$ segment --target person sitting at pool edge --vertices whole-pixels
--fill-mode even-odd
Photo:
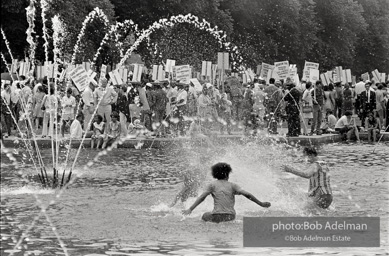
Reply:
[[[102,147],[104,150],[107,146],[107,144],[111,144],[113,143],[120,137],[121,133],[121,125],[119,121],[119,115],[117,112],[113,112],[111,116],[111,120],[108,124],[105,130],[105,134],[104,141]]]
[[[355,119],[353,122],[352,118],[352,114],[351,111],[346,111],[344,115],[337,121],[335,127],[335,131],[339,132],[342,135],[346,134],[346,138],[347,138],[346,142],[349,142],[351,138],[352,135],[355,134],[357,141],[360,142],[359,133],[359,131],[355,123]]]
[[[379,119],[374,117],[374,113],[373,112],[369,112],[371,113],[368,113],[367,117],[365,120],[365,130],[367,131],[368,137],[368,141],[374,143],[376,142],[377,136],[380,132],[381,127],[380,126],[380,121]]]
[[[235,219],[236,215],[234,208],[235,200],[235,195],[242,195],[259,205],[266,208],[272,205],[268,202],[260,202],[256,197],[240,188],[237,184],[228,181],[230,172],[233,170],[230,165],[226,163],[221,162],[216,164],[211,167],[212,171],[212,175],[216,180],[211,183],[206,187],[205,191],[197,199],[189,209],[182,211],[183,215],[188,215],[200,204],[204,201],[207,196],[211,194],[214,199],[214,208],[212,212],[207,212],[203,214],[202,219],[204,221],[208,221],[218,223],[220,222],[231,221]]]
[[[325,162],[318,161],[317,156],[318,155],[316,149],[313,147],[306,147],[303,151],[304,155],[308,158],[308,162],[316,164],[313,169],[308,173],[298,170],[290,166],[285,165],[283,166],[285,172],[291,173],[303,178],[309,179],[309,187],[308,196],[312,198],[314,203],[320,208],[327,209],[331,204],[333,200],[332,191],[330,184],[330,180],[329,169]]]

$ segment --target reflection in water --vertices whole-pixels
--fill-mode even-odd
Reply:
[[[328,211],[307,208],[306,194],[308,181],[280,172],[282,163],[289,163],[303,169],[309,168],[303,161],[299,161],[300,152],[286,145],[278,144],[262,146],[250,141],[244,145],[228,145],[222,150],[211,150],[203,148],[193,148],[189,145],[167,151],[157,150],[116,149],[101,157],[90,166],[83,168],[97,155],[96,151],[85,150],[78,159],[79,167],[73,172],[79,177],[60,198],[56,198],[56,191],[40,188],[38,183],[24,181],[26,177],[31,179],[31,164],[23,156],[23,151],[13,152],[20,164],[15,166],[2,155],[1,170],[1,254],[11,253],[18,239],[41,210],[32,194],[37,195],[45,206],[55,198],[58,202],[47,211],[66,245],[69,255],[79,255],[98,254],[105,255],[157,254],[181,255],[192,254],[236,254],[269,255],[338,254],[347,255],[381,253],[388,249],[387,236],[389,190],[387,145],[378,145],[373,154],[373,145],[326,145],[320,149],[321,160],[327,161],[331,167],[334,202]],[[344,249],[334,248],[317,249],[297,248],[242,248],[242,216],[381,216],[381,248]],[[213,202],[211,196],[188,217],[181,216],[181,210],[193,203],[194,198],[171,209],[167,206],[181,187],[182,173],[196,164],[201,155],[211,156],[211,164],[222,160],[230,163],[233,169],[230,180],[239,184],[263,201],[271,201],[272,207],[268,209],[262,208],[239,196],[236,201],[237,220],[230,223],[213,224],[200,222],[200,214],[213,208]],[[53,255],[63,252],[45,218],[40,218],[23,243],[19,253],[29,252],[33,255]],[[43,151],[43,158],[50,163],[51,150]],[[209,166],[205,166],[207,181],[211,181]]]

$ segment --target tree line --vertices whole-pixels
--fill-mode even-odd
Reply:
[[[377,68],[381,72],[389,73],[389,0],[196,0],[83,0],[51,0],[49,4],[47,26],[51,36],[53,32],[49,21],[55,14],[59,14],[66,30],[66,35],[61,46],[61,50],[65,58],[71,55],[84,19],[93,8],[100,7],[105,13],[113,25],[115,21],[133,20],[143,30],[161,18],[168,18],[175,15],[190,13],[208,21],[214,26],[226,32],[228,39],[238,47],[244,59],[244,65],[253,68],[262,62],[269,63],[276,61],[288,60],[302,71],[305,60],[318,62],[322,71],[328,70],[338,66],[349,68],[357,75]],[[199,66],[202,60],[216,61],[216,52],[223,50],[213,37],[189,24],[181,24],[168,29],[162,29],[152,35],[150,41],[142,43],[136,52],[141,55],[146,64],[155,64],[168,58],[179,60],[184,64]],[[29,5],[27,0],[3,0],[1,3],[2,25],[14,56],[21,59],[28,55],[28,45],[25,32],[28,26],[26,19],[25,8]],[[91,60],[105,34],[108,30],[100,20],[89,26],[81,47],[81,61]],[[103,50],[97,63],[116,63],[121,57],[116,43],[110,42]],[[42,33],[42,23],[39,0],[35,5],[37,9],[36,26],[38,46],[35,59],[43,61],[44,55]],[[130,32],[122,31],[120,37],[123,42],[122,47],[127,48],[133,43]],[[3,38],[1,44],[2,53],[9,59]],[[6,70],[2,60],[2,71]]]

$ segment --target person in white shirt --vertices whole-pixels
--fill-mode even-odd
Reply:
[[[115,102],[117,98],[117,94],[113,88],[107,86],[108,83],[106,78],[101,78],[100,81],[100,87],[95,90],[94,93],[95,98],[97,106],[97,114],[101,115],[106,121],[106,123],[110,123],[111,119],[112,109],[111,104],[115,103]]]
[[[42,101],[42,105],[41,107],[44,112],[43,126],[42,133],[42,138],[46,137],[47,135],[49,136],[53,136],[54,124],[54,120],[56,113],[56,112],[58,105],[58,100],[56,96],[54,94],[55,90],[54,88],[54,84],[50,84],[49,88],[50,92],[50,94],[45,95]],[[48,122],[49,124],[49,131],[47,130],[48,126]]]
[[[342,135],[346,134],[346,138],[347,138],[346,142],[349,142],[351,138],[351,137],[354,133],[356,137],[358,142],[360,142],[359,136],[359,132],[357,126],[356,128],[355,120],[352,120],[352,115],[351,111],[346,111],[344,115],[336,122],[335,127],[335,131],[339,132]]]
[[[82,99],[84,104],[83,108],[84,122],[84,129],[85,131],[89,131],[90,124],[89,126],[89,124],[95,109],[95,104],[96,104],[94,92],[95,88],[94,84],[90,83],[89,84],[89,85],[84,91],[82,95]]]
[[[82,119],[82,115],[77,115],[76,119],[73,121],[70,127],[70,138],[75,139],[82,139],[83,133],[82,127],[81,125]]]
[[[355,86],[355,98],[356,100],[358,96],[364,91],[365,91],[365,83],[361,77],[360,80]]]
[[[76,106],[76,101],[74,97],[72,95],[72,90],[73,89],[69,88],[67,90],[67,95],[64,96],[61,101],[62,109],[62,118],[61,133],[63,138],[64,136],[66,126],[70,126],[71,123],[74,119],[74,110]]]

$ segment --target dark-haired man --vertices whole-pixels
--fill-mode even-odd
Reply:
[[[367,116],[369,112],[374,112],[376,108],[376,96],[375,92],[371,89],[372,82],[368,80],[367,80],[365,84],[365,91],[361,92],[361,93],[357,102],[360,102],[357,106],[357,112],[361,120],[361,121],[363,125],[365,123],[365,119]]]
[[[354,119],[352,119],[352,115],[351,111],[346,111],[344,115],[336,122],[335,127],[335,131],[339,132],[342,135],[346,134],[347,136],[347,141],[345,142],[349,142],[351,138],[351,135],[355,134],[356,137],[358,142],[360,142],[359,136],[359,132]]]

